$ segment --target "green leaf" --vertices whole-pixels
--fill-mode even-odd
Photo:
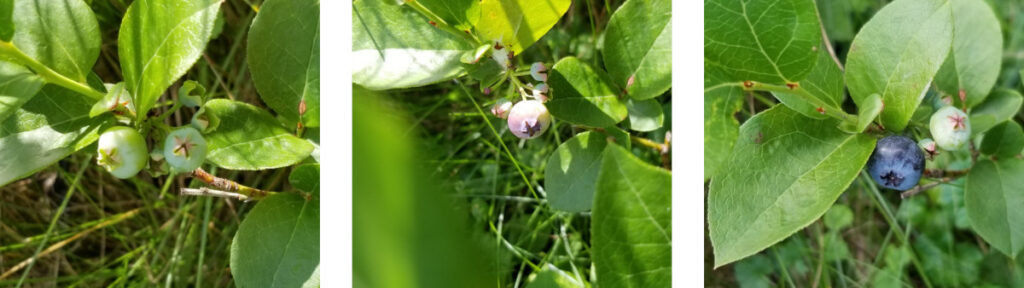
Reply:
[[[972,107],[982,102],[989,93],[999,76],[1001,63],[1003,43],[1001,26],[998,19],[989,5],[984,0],[950,0],[952,4],[952,45],[951,50],[937,74],[934,81],[938,89],[949,95],[953,95],[954,105],[961,107],[963,103],[959,100],[959,93],[963,92],[966,98],[966,107]]]
[[[480,17],[480,5],[479,0],[417,0],[417,2],[432,12],[450,25],[461,31],[467,31],[477,24]]]
[[[1007,121],[994,127],[984,134],[980,149],[982,153],[996,156],[1000,159],[1013,157],[1021,153],[1024,148],[1024,131],[1019,124],[1014,121]]]
[[[859,106],[872,94],[880,94],[885,105],[880,117],[881,124],[888,129],[894,131],[902,131],[927,91],[932,79],[950,50],[952,34],[951,4],[945,0],[903,0],[890,3],[878,12],[863,26],[851,45],[846,64],[846,81],[852,98]]]
[[[828,53],[817,53],[817,60],[815,66],[805,80],[801,81],[796,89],[803,89],[816,99],[826,104],[825,106],[815,104],[805,100],[798,95],[791,93],[771,92],[782,103],[786,105],[791,109],[800,113],[810,118],[819,119],[824,119],[827,117],[823,110],[818,109],[841,110],[844,95],[843,91],[844,87],[843,73]],[[823,45],[821,49],[825,49]]]
[[[605,131],[609,137],[610,136],[615,143],[626,148],[627,150],[631,149],[631,143],[630,134],[626,131],[616,126],[605,127]]]
[[[5,159],[0,164],[0,186],[30,175],[51,165],[73,153],[89,145],[98,139],[101,126],[111,121],[110,117],[89,118],[89,112],[92,102],[72,91],[53,85],[45,85],[39,93],[8,118],[0,123],[0,159]]]
[[[971,225],[975,232],[996,249],[1012,258],[1024,247],[1024,209],[1019,209],[1024,203],[1024,178],[1020,177],[1024,172],[1024,160],[1013,158],[1006,158],[995,162],[986,159],[980,161],[972,167],[967,177],[965,185],[965,204]]]
[[[292,165],[308,157],[314,148],[309,142],[294,135],[288,130],[281,126],[275,118],[266,111],[246,103],[224,99],[214,99],[205,104],[206,111],[221,120],[216,130],[205,135],[209,150],[207,160],[223,168],[237,170],[256,170],[276,168]]]
[[[300,120],[305,127],[319,127],[320,68],[319,0],[270,0],[264,2],[253,21],[249,34],[246,58],[253,81],[263,101],[280,116],[284,118],[290,128]]]
[[[671,284],[671,172],[645,163],[627,150],[613,144],[605,149],[600,174],[597,181],[597,189],[592,216],[592,256],[600,287],[663,287]]]
[[[555,64],[550,72],[548,81],[551,91],[551,99],[546,104],[551,114],[559,119],[577,124],[595,127],[606,127],[611,126],[625,119],[628,113],[626,105],[620,101],[619,97],[605,73],[574,57],[569,56],[562,59]]]
[[[131,98],[125,87],[124,82],[119,82],[108,87],[108,91],[102,99],[93,104],[89,114],[90,117],[95,117],[104,113],[112,111],[119,108],[120,105],[127,102],[126,106],[131,105]]]
[[[649,99],[662,94],[671,87],[672,55],[671,2],[667,0],[630,0],[619,7],[609,20],[604,40],[603,60],[616,86],[624,88],[632,99],[640,100]]]
[[[484,43],[493,43],[499,40],[507,47],[517,55],[535,42],[548,32],[569,8],[571,0],[480,0],[480,18],[476,28]]]
[[[547,199],[551,208],[568,212],[579,212],[591,210],[598,174],[601,168],[601,157],[607,143],[604,134],[588,131],[579,134],[558,146],[548,159],[544,177],[545,190],[547,191]]]
[[[844,122],[839,125],[840,129],[850,133],[859,133],[864,131],[878,116],[884,108],[884,104],[881,99],[880,95],[876,94],[872,94],[862,102],[859,108],[861,110],[860,113],[857,117],[856,127],[850,127],[851,122]]]
[[[319,194],[320,190],[320,164],[303,164],[294,168],[289,176],[289,183],[294,187],[302,191]]]
[[[540,271],[535,274],[525,287],[528,288],[581,288],[586,287],[580,281],[572,277],[571,275],[549,263]]]
[[[0,41],[5,41],[9,42],[14,34],[15,28],[13,20],[14,0],[0,0]]]
[[[353,82],[370,89],[375,90],[416,87],[451,79],[464,73],[460,60],[464,52],[475,48],[464,39],[431,26],[427,19],[409,7],[386,5],[377,0],[355,0],[353,6],[352,64]]]
[[[738,135],[739,129],[739,123],[733,115],[742,109],[744,94],[742,88],[735,86],[721,86],[705,91],[704,100],[704,181],[714,176],[719,167],[727,160]]]
[[[10,63],[4,62],[0,62],[0,121],[3,121],[13,114],[24,104],[34,97],[44,84],[44,80],[37,76],[29,70],[23,67]]]
[[[1024,97],[1015,90],[1005,89],[996,89],[983,103],[972,109],[969,118],[972,130],[972,136],[982,133],[1002,122],[1012,119],[1018,112],[1024,102]]]
[[[664,117],[663,110],[660,103],[655,99],[639,100],[627,99],[626,104],[628,113],[630,130],[631,129],[635,131],[648,132],[659,129],[663,125]]]
[[[320,262],[320,231],[319,200],[314,199],[308,200],[297,194],[291,193],[279,193],[262,200],[250,211],[242,222],[232,241],[230,259],[232,275],[239,287],[299,287],[312,277]]]
[[[11,42],[27,55],[70,79],[85,84],[99,55],[101,41],[99,29],[96,18],[88,4],[81,0],[54,1],[50,0],[19,0],[14,2],[14,25],[16,29]]]
[[[825,213],[842,192],[846,189],[866,163],[874,148],[876,140],[867,134],[849,134],[836,129],[837,119],[815,120],[806,118],[780,104],[751,118],[741,126],[738,140],[728,161],[711,182],[707,207],[708,224],[715,257],[716,268],[754,254],[782,240],[811,223]]]
[[[218,0],[181,1],[173,0],[139,0],[131,4],[122,21],[118,36],[118,48],[124,80],[128,91],[132,93],[139,119],[143,118],[161,95],[171,84],[187,72],[201,55],[212,33],[218,11],[222,1]]]
[[[730,81],[744,81],[748,80],[776,84],[783,84],[802,80],[812,71],[818,53],[826,53],[817,48],[822,41],[819,23],[813,0],[772,0],[762,1],[706,0],[704,7],[704,59],[706,69],[710,68]]]

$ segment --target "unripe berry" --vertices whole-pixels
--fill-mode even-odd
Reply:
[[[205,159],[207,149],[205,140],[196,128],[186,126],[177,129],[169,134],[165,140],[164,147],[164,157],[173,170],[180,172],[185,172],[194,170],[200,166]]]
[[[508,50],[502,45],[500,41],[497,41],[491,53],[492,59],[497,62],[499,66],[503,69],[508,69],[509,59]]]
[[[942,149],[952,151],[961,149],[968,141],[971,134],[971,126],[967,114],[960,110],[952,106],[945,106],[934,113],[931,117],[929,126],[935,143]]]
[[[508,126],[511,132],[518,137],[524,139],[530,139],[535,138],[543,134],[551,123],[551,117],[543,103],[538,100],[526,100],[516,103],[512,108],[508,117]]]
[[[512,107],[512,102],[505,98],[502,98],[497,101],[491,109],[491,113],[497,117],[503,119],[507,119],[509,112]]]
[[[124,179],[132,177],[138,173],[145,165],[149,157],[145,141],[141,134],[132,128],[121,126],[117,126],[108,129],[103,132],[98,140],[97,159],[97,163],[117,178]]]
[[[919,141],[918,144],[921,149],[923,149],[930,159],[932,158],[940,152],[937,149],[936,143],[931,139],[930,138],[926,138]]]
[[[549,89],[547,84],[545,83],[541,83],[534,88],[533,89],[533,97],[545,103],[548,99],[547,94],[548,96],[548,91]]]
[[[546,67],[540,62],[536,62],[531,65],[530,73],[533,78],[537,81],[545,82],[547,80]]]

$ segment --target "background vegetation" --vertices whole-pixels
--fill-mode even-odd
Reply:
[[[203,186],[184,176],[168,177],[143,173],[126,180],[116,179],[96,164],[93,145],[31,176],[0,188],[0,286],[55,287],[108,286],[230,287],[234,285],[229,267],[231,241],[246,213],[256,204],[216,198],[177,195],[178,188]],[[247,33],[261,1],[224,1],[220,9],[213,35],[202,56],[184,77],[167,90],[152,113],[157,114],[167,110],[171,105],[158,104],[174,99],[182,82],[187,79],[199,81],[213,97],[234,99],[263,106],[250,77],[245,56]],[[117,39],[120,22],[131,2],[124,0],[87,0],[98,20],[102,42],[100,57],[93,71],[105,82],[112,83],[122,80],[118,55]],[[287,191],[289,168],[252,172],[209,171],[215,175],[234,180],[244,185],[274,191]],[[195,109],[180,109],[165,121],[174,127],[188,124]],[[307,135],[318,135],[318,128],[306,130]]]
[[[878,190],[872,181],[863,175],[855,180],[823,217],[779,243],[746,259],[715,269],[711,243],[705,229],[705,285],[713,287],[760,287],[783,286],[812,287],[920,287],[928,285],[939,287],[1018,287],[1024,284],[1024,259],[1008,257],[990,246],[971,229],[963,198],[964,177],[932,187],[915,196],[902,200],[898,192]],[[818,0],[817,8],[825,32],[839,59],[845,63],[852,39],[860,29],[877,11],[890,2],[870,0],[838,1]],[[1002,68],[994,89],[1010,89],[1020,91],[1021,83],[1020,71],[1024,66],[1024,6],[1018,1],[986,0],[999,18],[1003,41]],[[757,113],[778,104],[769,93],[753,93],[745,95],[743,108],[735,117],[742,123]],[[972,154],[965,152],[946,152],[927,164],[929,169],[961,170],[971,166]],[[944,96],[932,89],[922,103],[930,104]],[[848,96],[843,109],[852,112],[855,106]],[[1018,113],[1011,121],[1022,122],[1024,116]],[[705,198],[709,187],[705,182]]]

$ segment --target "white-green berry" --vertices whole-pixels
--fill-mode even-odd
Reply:
[[[968,115],[962,111],[952,106],[945,106],[934,113],[931,117],[929,125],[934,142],[941,148],[945,150],[953,151],[962,149],[968,143],[971,133],[971,127]]]
[[[108,129],[103,132],[98,140],[97,159],[97,163],[117,178],[124,179],[135,176],[145,165],[149,157],[145,141],[141,134],[135,130],[131,128],[123,126],[117,126]]]
[[[164,157],[173,170],[180,172],[185,172],[194,170],[200,166],[205,159],[207,148],[205,140],[202,136],[199,131],[194,128],[186,126],[171,132],[165,140],[164,147]]]

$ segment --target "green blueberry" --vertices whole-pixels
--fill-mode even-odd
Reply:
[[[180,172],[185,172],[194,170],[200,166],[205,159],[207,149],[205,140],[202,136],[199,131],[191,127],[181,127],[171,132],[166,138],[164,144],[164,157],[173,170]]]
[[[929,126],[934,142],[941,148],[945,150],[952,151],[961,150],[969,140],[971,133],[971,126],[968,115],[959,109],[952,106],[945,106],[934,113],[931,117]]]
[[[123,126],[116,126],[106,130],[101,134],[98,142],[97,159],[97,163],[103,167],[109,172],[116,177],[122,179],[133,177],[144,167],[149,156],[145,140],[140,133],[131,128]]]

